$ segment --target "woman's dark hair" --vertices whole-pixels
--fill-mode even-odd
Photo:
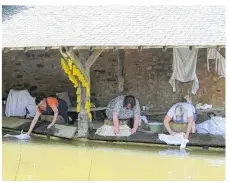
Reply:
[[[186,102],[188,101],[184,98],[183,98],[179,101],[182,102]]]
[[[38,96],[40,97],[36,97],[35,102],[37,106],[45,97],[46,99],[46,96],[45,96]]]
[[[127,95],[126,97],[125,95],[124,102],[124,107],[125,107],[129,104],[131,104],[131,108],[133,108],[135,106],[136,102],[135,97],[131,95]]]

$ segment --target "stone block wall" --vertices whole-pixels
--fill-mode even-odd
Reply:
[[[177,91],[174,93],[171,86],[168,82],[172,73],[173,50],[169,49],[165,52],[160,49],[145,49],[141,51],[135,50],[125,50],[124,70],[125,76],[124,90],[123,94],[132,94],[136,96],[142,105],[147,104],[152,110],[157,111],[167,110],[173,104],[179,101],[185,94],[191,94],[192,82],[184,83],[176,82]],[[63,71],[61,70],[60,61],[61,56],[58,50],[51,50],[47,53],[44,51],[29,51],[25,53],[21,51],[10,51],[3,54],[3,65],[2,72],[3,76],[2,83],[3,96],[6,96],[8,91],[12,88],[19,89],[28,89],[33,97],[42,94],[51,95],[57,92],[68,91],[73,103],[75,103],[76,97],[74,88]],[[91,84],[92,100],[98,105],[105,106],[113,98],[119,95],[118,89],[118,70],[117,68],[118,52],[110,50],[102,53],[91,68]],[[206,59],[207,55],[206,49],[199,49],[197,64],[197,75],[200,83],[200,87],[196,95],[192,98],[195,103],[199,102],[212,104],[217,107],[225,105],[225,79],[220,79],[214,70],[215,66],[214,61],[210,61],[210,72],[208,72]],[[79,57],[88,57],[88,51],[79,51]],[[225,50],[223,48],[220,53],[225,54]]]

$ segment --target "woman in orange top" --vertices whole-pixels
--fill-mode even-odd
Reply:
[[[50,123],[47,128],[49,129],[50,128],[54,125],[57,119],[58,115],[62,116],[64,118],[65,122],[65,123],[69,124],[68,111],[67,112],[68,108],[67,103],[63,100],[59,98],[50,97],[44,98],[43,98],[39,104],[34,118],[31,123],[29,131],[28,130],[27,134],[30,135],[39,118],[41,114],[46,115],[54,115],[51,125]]]

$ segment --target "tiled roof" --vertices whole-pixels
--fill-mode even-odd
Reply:
[[[158,45],[225,45],[225,6],[35,6],[24,8],[15,13],[9,13],[13,10],[7,10],[3,11],[2,37],[3,47],[26,47],[49,46],[136,46],[141,45],[145,46]]]

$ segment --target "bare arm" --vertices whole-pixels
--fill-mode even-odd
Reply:
[[[171,117],[167,115],[166,115],[164,119],[164,125],[168,132],[172,135],[176,134],[175,133],[175,132],[172,131],[170,127],[169,122],[171,121],[172,117]]]
[[[39,118],[41,114],[40,111],[37,111],[34,118],[31,123],[30,128],[28,132],[29,136],[30,135]]]
[[[114,134],[118,134],[119,132],[119,121],[117,112],[113,112],[113,118],[114,130]]]
[[[119,123],[118,116],[117,112],[113,112],[113,123],[115,127],[119,127]]]
[[[140,115],[135,115],[134,120],[133,129],[134,127],[137,131],[139,125]]]
[[[53,106],[51,107],[54,113],[53,120],[52,119],[52,124],[55,124],[59,113],[58,108],[55,106]]]
[[[188,117],[188,124],[185,136],[185,138],[188,138],[190,133],[192,129],[193,121],[193,117],[191,116],[192,117]]]

